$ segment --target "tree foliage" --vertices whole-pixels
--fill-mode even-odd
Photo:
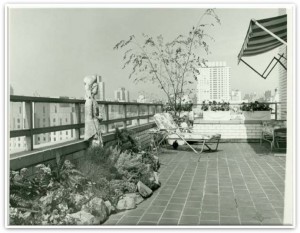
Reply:
[[[164,92],[168,100],[169,104],[173,109],[176,114],[182,103],[182,98],[184,94],[189,94],[190,87],[197,78],[199,74],[199,67],[205,63],[204,54],[209,54],[209,41],[215,40],[205,31],[209,27],[213,27],[215,23],[221,22],[213,9],[207,9],[200,18],[195,27],[194,25],[187,35],[180,34],[173,40],[166,42],[162,35],[154,37],[143,33],[140,42],[135,35],[131,35],[128,40],[122,40],[114,46],[114,50],[125,49],[123,60],[123,69],[128,68],[132,68],[129,77],[136,82],[151,82],[157,84],[160,89]],[[208,18],[209,23],[203,23],[204,18]]]

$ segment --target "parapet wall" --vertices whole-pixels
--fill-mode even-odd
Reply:
[[[239,141],[243,142],[248,141],[257,141],[261,138],[262,130],[262,121],[201,121],[201,122],[194,124],[194,131],[203,134],[221,134],[222,141]]]

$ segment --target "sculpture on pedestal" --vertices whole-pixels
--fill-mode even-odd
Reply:
[[[100,123],[103,119],[102,112],[100,108],[100,107],[95,99],[95,96],[98,92],[97,76],[95,75],[89,75],[91,76],[87,76],[84,78],[85,92],[85,101],[86,99],[85,106],[85,132],[84,139],[86,140],[90,140],[92,146],[103,146],[103,144],[101,132]]]

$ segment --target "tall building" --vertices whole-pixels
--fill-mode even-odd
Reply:
[[[77,123],[77,113],[74,104],[62,103],[34,103],[33,107],[34,109],[34,113],[33,120],[34,128],[41,128],[54,126],[74,124]],[[69,130],[65,130],[48,133],[37,134],[33,136],[33,144],[37,149],[41,145],[46,145],[51,143],[55,143],[68,141],[76,138],[75,132],[74,128]],[[27,119],[25,112],[25,103],[17,102],[10,102],[10,130],[28,129],[28,125],[29,119]],[[20,137],[10,138],[10,153],[14,153],[24,151],[26,151],[28,148],[26,137]],[[84,104],[81,107],[81,118],[84,122],[84,114],[83,110]],[[66,97],[59,97],[62,98],[68,98]]]
[[[19,102],[10,102],[10,110],[9,108],[10,116],[10,120],[9,124],[10,130],[19,130],[29,128],[26,124],[25,113],[24,111],[25,107],[25,103]],[[26,150],[27,146],[26,137],[13,137],[15,138],[10,138],[10,148],[9,146],[10,153],[14,153]]]
[[[249,95],[249,93],[244,96],[243,100],[247,100],[245,101],[251,102],[255,101],[259,98],[256,92],[251,92]]]
[[[231,101],[236,102],[241,102],[242,101],[241,92],[240,90],[232,90],[231,93]]]
[[[96,99],[101,101],[105,101],[105,83],[103,81],[101,76],[97,75],[98,92],[98,94],[96,95]]]
[[[10,95],[14,95],[14,91],[12,86],[10,84]]]
[[[116,101],[124,102],[128,102],[130,101],[129,96],[129,91],[127,90],[123,87],[121,88],[120,88],[116,90],[115,89],[114,96]]]
[[[50,126],[56,126],[74,124],[76,121],[76,114],[75,107],[71,104],[62,103],[58,103],[56,104],[51,104],[50,109]],[[75,130],[67,130],[52,132],[50,134],[50,141],[53,142],[61,142],[75,138]]]
[[[33,119],[34,124],[34,128],[40,128],[52,126],[50,124],[50,103],[34,103],[34,121]],[[50,142],[51,140],[50,135],[49,133],[46,133],[42,134],[34,135],[33,140],[34,140],[32,144],[37,145]]]
[[[230,101],[230,67],[226,66],[226,62],[209,62],[205,64],[207,65],[203,65],[199,69],[200,74],[197,77],[198,81],[197,86],[197,100],[200,105],[204,100],[226,101]]]
[[[265,90],[264,96],[264,100],[268,102],[270,102],[272,99],[272,95],[271,90],[267,90],[266,92]]]

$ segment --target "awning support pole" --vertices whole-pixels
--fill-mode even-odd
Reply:
[[[267,67],[264,71],[263,74],[261,74],[250,65],[241,58],[240,60],[250,68],[261,77],[265,79],[267,78],[277,64],[278,62],[286,71],[287,69],[284,65],[280,60],[282,56],[280,56],[279,59],[275,57],[273,57],[273,58]],[[272,65],[272,67],[269,71],[266,76],[264,76],[266,72],[267,72],[269,67],[270,67],[274,60],[276,61],[274,65]]]
[[[265,70],[262,75],[264,76],[264,75],[267,71],[269,67],[270,67],[272,63],[275,59],[274,56],[273,58]],[[276,65],[278,63],[276,60],[276,62],[269,72],[266,77],[267,77]]]
[[[287,69],[284,65],[283,63],[282,65],[282,61],[281,63],[280,58],[278,59],[275,57],[273,58],[277,60],[277,62],[279,62],[286,71]]]
[[[245,64],[255,72],[261,77],[265,79],[267,79],[263,76],[251,66],[247,63],[241,58],[240,61],[241,61]]]
[[[253,19],[251,20],[259,27],[271,35],[282,43],[286,45],[287,47],[287,42],[286,42],[276,35],[269,30],[267,29],[256,21],[257,20]]]
[[[269,71],[267,75],[265,77],[266,79],[275,67],[277,65],[278,61],[274,56],[272,60],[270,63],[270,64],[275,60],[276,60],[275,64],[273,66]],[[264,76],[264,74],[267,70],[267,68],[263,74]]]

